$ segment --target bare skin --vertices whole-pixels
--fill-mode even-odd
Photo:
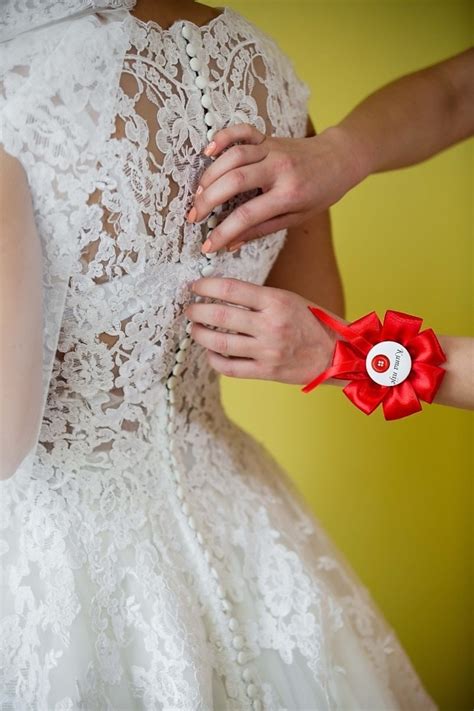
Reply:
[[[8,478],[15,471],[33,443],[38,425],[41,401],[42,351],[42,327],[41,248],[35,225],[30,195],[26,176],[20,163],[0,148],[0,212],[1,218],[0,243],[0,358],[0,479]]]
[[[164,29],[169,28],[174,22],[185,19],[192,22],[197,25],[202,25],[206,24],[215,17],[219,15],[221,11],[191,0],[168,0],[157,2],[157,0],[139,0],[131,12],[136,17],[144,21],[152,21],[156,22]]]

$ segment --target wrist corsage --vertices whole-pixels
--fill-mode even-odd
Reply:
[[[382,403],[385,420],[394,420],[416,413],[422,409],[420,400],[432,403],[446,371],[440,365],[446,361],[446,357],[437,338],[432,329],[420,330],[423,320],[418,317],[390,310],[386,312],[383,325],[374,311],[348,325],[343,324],[321,309],[308,306],[314,316],[338,333],[344,340],[337,341],[330,366],[302,389],[306,394],[329,378],[351,380],[342,391],[364,414],[370,414]]]

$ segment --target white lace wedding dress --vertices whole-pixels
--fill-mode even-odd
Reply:
[[[208,367],[204,350],[189,340],[183,310],[190,298],[189,283],[204,272],[263,283],[284,241],[284,232],[248,244],[237,254],[200,255],[200,245],[219,216],[215,213],[204,226],[184,221],[198,179],[206,164],[202,151],[215,128],[244,120],[274,135],[303,136],[305,131],[307,90],[275,43],[229,8],[202,28],[184,20],[163,31],[156,23],[139,21],[128,12],[134,2],[75,0],[59,4],[9,1],[0,29],[0,139],[6,150],[20,160],[28,176],[41,246],[44,299],[43,402],[29,402],[24,417],[38,417],[37,437],[10,479],[0,483],[2,587],[0,631],[1,710],[168,711],[292,711],[418,709],[434,708],[394,635],[363,588],[325,536],[285,474],[262,447],[227,418],[221,407],[217,374]]]

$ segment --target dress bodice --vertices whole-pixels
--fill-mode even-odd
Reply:
[[[128,39],[114,102],[111,131],[89,171],[87,193],[79,224],[80,253],[72,266],[40,439],[43,456],[53,456],[57,445],[63,458],[66,439],[75,461],[87,442],[91,451],[110,450],[117,438],[145,435],[169,396],[166,383],[175,366],[180,344],[185,338],[187,370],[179,373],[179,387],[186,389],[187,410],[193,401],[208,403],[208,411],[218,412],[217,378],[209,370],[203,349],[189,342],[183,311],[190,299],[190,283],[201,275],[215,274],[263,283],[283,243],[284,231],[248,244],[237,254],[221,252],[208,261],[199,251],[206,234],[223,216],[249,196],[243,196],[222,207],[201,224],[189,224],[185,219],[199,178],[209,161],[202,152],[216,129],[238,122],[249,122],[268,134],[295,136],[305,135],[307,88],[295,75],[289,61],[271,40],[232,10],[226,9],[202,28],[190,22],[176,22],[168,29],[129,16],[126,25]],[[39,205],[45,180],[36,187]]]

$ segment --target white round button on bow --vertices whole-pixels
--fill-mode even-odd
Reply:
[[[370,378],[379,385],[392,387],[401,383],[407,378],[411,371],[412,365],[412,359],[407,349],[401,344],[394,341],[383,341],[373,346],[367,355],[366,360],[366,369]]]

